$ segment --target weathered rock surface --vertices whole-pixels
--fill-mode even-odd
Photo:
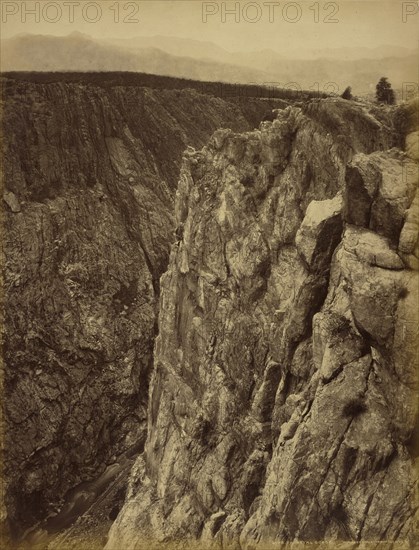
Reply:
[[[97,475],[131,445],[141,449],[146,434],[147,396],[156,324],[156,310],[160,276],[166,268],[174,230],[173,205],[182,154],[187,145],[201,147],[220,126],[242,131],[252,128],[246,114],[246,98],[239,105],[190,90],[160,90],[130,86],[100,86],[72,83],[35,84],[29,74],[26,81],[3,79],[3,94],[5,257],[5,361],[4,384],[6,433],[4,459],[6,512],[16,534],[56,509],[68,489]],[[261,121],[271,102],[251,100],[251,117]]]
[[[185,155],[176,200],[177,242],[172,246],[169,268],[161,280],[159,325],[148,412],[148,435],[145,450],[133,469],[126,503],[111,529],[106,548],[228,548],[232,549],[279,548],[278,544],[293,541],[400,541],[413,548],[417,450],[413,437],[417,429],[418,275],[406,258],[415,255],[417,220],[414,202],[418,169],[410,157],[394,147],[402,142],[391,132],[391,113],[332,98],[277,112],[277,119],[249,133],[216,132],[203,150]]]

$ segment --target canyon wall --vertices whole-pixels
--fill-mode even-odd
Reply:
[[[159,322],[148,408],[148,434],[145,449],[132,470],[126,501],[110,532],[106,549],[189,548],[267,549],[289,541],[392,541],[414,546],[418,447],[414,435],[417,431],[418,254],[417,135],[404,107],[380,107],[337,99],[315,100],[277,112],[276,119],[251,132],[217,131],[202,150],[185,152],[176,199],[176,241],[172,246],[168,270],[161,279]]]
[[[3,171],[5,328],[4,335],[4,395],[5,399],[4,488],[9,525],[16,535],[59,507],[65,492],[81,481],[94,478],[123,453],[141,451],[146,432],[148,382],[151,370],[160,275],[166,270],[174,228],[173,205],[183,150],[188,146],[202,147],[216,129],[225,126],[241,132],[255,127],[271,109],[275,102],[242,99],[238,104],[192,90],[167,90],[117,84],[104,87],[87,83],[67,82],[38,83],[27,74],[17,79],[3,77]]]

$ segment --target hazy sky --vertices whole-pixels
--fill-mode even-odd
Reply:
[[[0,0],[2,10],[1,37],[6,38],[22,32],[41,34],[64,35],[74,31],[79,31],[95,37],[133,37],[139,35],[167,35],[211,41],[231,51],[248,51],[270,48],[288,55],[302,50],[354,46],[372,47],[388,44],[413,48],[418,46],[419,12],[418,3],[394,0],[390,2],[380,0],[364,1],[348,0],[332,2],[316,2],[312,0],[300,2],[231,1],[223,2],[203,2],[199,0],[156,0],[150,1],[102,0],[94,2],[87,0],[72,1],[67,0],[17,1]],[[233,9],[237,3],[239,8],[236,15],[222,12]],[[34,9],[39,13],[39,21],[29,11]],[[25,22],[24,7],[28,10]]]

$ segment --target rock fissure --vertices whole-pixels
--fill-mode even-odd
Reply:
[[[260,120],[278,102],[243,98],[225,100],[191,90],[167,90],[119,85],[97,86],[94,75],[83,82],[73,81],[53,82],[28,74],[22,80],[12,75],[3,78],[5,245],[5,385],[6,403],[5,464],[8,476],[4,495],[11,532],[22,532],[43,518],[79,481],[91,479],[129,447],[143,448],[146,431],[142,417],[147,404],[154,340],[157,334],[157,316],[160,276],[166,268],[174,231],[173,202],[183,152],[187,146],[202,147],[220,126],[229,126],[236,131],[248,131],[256,118]],[[31,390],[24,382],[29,373],[37,371],[59,389],[55,400],[47,384],[35,383]]]

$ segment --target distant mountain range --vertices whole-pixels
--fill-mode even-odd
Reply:
[[[1,41],[1,71],[136,71],[201,80],[263,84],[296,87],[341,93],[346,86],[351,85],[354,92],[360,95],[370,93],[381,76],[387,76],[394,88],[401,88],[404,82],[418,82],[418,51],[390,46],[371,48],[343,48],[331,50],[297,51],[292,60],[271,49],[253,52],[230,52],[213,43],[182,38],[161,36],[139,37],[127,39],[98,39],[76,32],[67,36],[61,37],[46,35],[21,34]]]
[[[192,57],[196,59],[208,58],[214,60],[247,65],[251,62],[264,63],[264,59],[271,57],[279,59],[289,58],[291,56],[282,54],[271,49],[266,49],[255,52],[231,52],[211,42],[194,40],[185,38],[156,35],[154,36],[141,36],[125,39],[106,39],[108,43],[116,45],[120,47],[132,49],[150,47],[157,48],[173,55]],[[320,49],[310,50],[304,49],[293,51],[292,59],[305,59],[309,60],[322,58],[344,60],[371,59],[381,59],[385,57],[403,57],[415,54],[415,50],[391,45],[384,45],[373,48],[361,47],[347,47],[328,49]]]

